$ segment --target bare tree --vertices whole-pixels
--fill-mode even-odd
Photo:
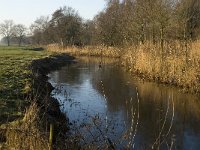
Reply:
[[[179,36],[184,42],[186,60],[187,64],[189,60],[189,55],[188,42],[192,40],[195,40],[198,36],[198,32],[197,32],[200,27],[200,4],[199,0],[180,0],[179,2],[178,0],[177,6],[175,11],[178,31],[179,31]]]
[[[78,45],[81,43],[80,40],[81,33],[82,27],[82,19],[75,10],[70,7],[64,7],[57,10],[52,14],[52,18],[50,21],[50,26],[52,29],[54,38],[57,43],[61,43],[61,45]]]
[[[19,25],[15,25],[14,28],[14,34],[18,41],[19,46],[21,46],[22,40],[24,37],[26,33],[27,29],[23,24],[17,24]]]
[[[14,24],[13,20],[5,20],[3,24],[2,22],[0,25],[0,34],[4,36],[6,38],[8,46],[10,46],[10,40],[11,38],[14,34]]]
[[[43,43],[47,43],[45,38],[45,34],[44,34],[47,29],[48,29],[49,25],[49,17],[44,16],[40,16],[42,17],[37,18],[34,22],[30,27],[31,32],[33,36],[32,37],[34,42],[39,45]],[[47,35],[46,37],[48,37]]]
[[[107,6],[108,4],[108,6],[105,11],[106,12],[102,12],[97,16],[96,17],[96,25],[98,29],[97,32],[99,41],[104,43],[107,46],[113,46],[122,45],[123,40],[121,24],[121,15],[120,17],[121,3],[117,0],[109,0]]]

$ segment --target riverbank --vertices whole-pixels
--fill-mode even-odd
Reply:
[[[47,57],[49,55],[48,53],[44,51],[39,51],[27,50],[26,51],[27,47],[12,47],[0,46],[0,124],[2,124],[6,121],[10,122],[21,116],[23,111],[28,103],[28,101],[24,100],[26,96],[26,93],[31,89],[29,85],[30,85],[31,79],[31,71],[28,66],[30,65],[33,60]]]
[[[56,145],[62,146],[60,139],[62,138],[68,129],[67,125],[68,121],[65,115],[61,113],[57,100],[51,98],[50,94],[53,88],[49,82],[48,84],[48,79],[47,74],[51,71],[58,69],[67,63],[71,63],[74,58],[67,55],[51,55],[51,53],[47,53],[44,51],[35,51],[27,50],[27,48],[16,48],[1,47],[0,51],[2,55],[1,56],[1,81],[2,85],[0,98],[4,105],[1,105],[1,112],[2,117],[0,133],[0,142],[3,142],[4,144],[0,143],[1,147],[5,148],[26,149],[49,149],[53,143],[49,143],[49,139],[50,129],[54,129],[51,132],[53,138],[51,141]],[[19,114],[14,117],[9,117],[13,114]],[[14,104],[10,106],[11,100]],[[13,77],[13,80],[9,79]],[[20,107],[18,104],[20,101]],[[2,119],[3,117],[6,119]]]
[[[73,47],[61,48],[57,45],[51,45],[47,46],[47,49],[52,52],[63,52],[68,53],[75,56],[86,56],[115,57],[120,58],[121,64],[130,72],[134,75],[136,75],[143,79],[159,83],[171,85],[178,87],[185,92],[196,93],[200,93],[200,52],[199,54],[200,47],[199,40],[194,42],[188,43],[186,47],[184,42],[173,42],[165,44],[162,51],[159,44],[144,43],[144,44],[136,46],[131,46],[123,48],[105,47],[99,46],[101,47],[87,47],[79,48]]]
[[[186,55],[186,49],[183,43],[173,43],[170,45],[166,45],[163,50],[164,52],[162,53],[159,45],[142,45],[136,48],[129,48],[125,54],[121,58],[122,65],[126,67],[126,69],[132,73],[132,74],[136,74],[143,79],[159,83],[176,86],[185,92],[196,94],[200,94],[200,55],[199,51],[200,49],[200,45],[198,41],[195,42],[189,43],[187,49],[188,53]]]
[[[122,67],[119,66],[119,60],[110,58],[102,58],[103,63],[101,68],[99,68],[99,63],[102,59],[98,57],[77,57],[78,63],[68,66],[66,66],[59,70],[49,74],[50,80],[56,89],[53,91],[54,97],[58,99],[61,106],[62,111],[66,113],[70,121],[70,133],[72,138],[80,139],[80,145],[81,149],[112,149],[112,145],[116,149],[126,149],[130,148],[129,141],[134,140],[135,149],[141,149],[142,146],[145,149],[152,149],[152,145],[154,145],[154,149],[158,149],[159,143],[154,144],[159,137],[161,148],[167,149],[165,142],[170,144],[175,137],[175,141],[172,149],[176,147],[190,149],[195,147],[199,147],[199,139],[200,109],[199,96],[181,92],[180,93],[179,89],[172,86],[167,86],[146,81],[141,81],[138,77],[134,77]],[[182,136],[186,131],[194,140],[187,140],[187,148],[182,141]],[[137,132],[135,131],[136,124],[138,127]]]
[[[60,105],[57,100],[51,97],[51,93],[54,88],[52,86],[48,81],[48,76],[46,75],[52,71],[60,69],[63,66],[67,64],[73,63],[73,59],[75,58],[68,55],[60,54],[58,55],[52,55],[48,57],[32,61],[30,68],[32,71],[32,79],[33,79],[32,83],[33,89],[31,95],[30,93],[31,99],[35,99],[36,104],[38,104],[39,110],[38,117],[36,118],[40,118],[38,121],[39,124],[42,124],[41,129],[41,130],[46,132],[47,133],[48,133],[46,137],[49,137],[50,134],[52,134],[52,141],[54,144],[54,146],[58,148],[58,147],[62,148],[66,143],[63,143],[63,140],[67,140],[66,133],[69,129],[68,127],[69,123],[66,115],[60,111]],[[46,142],[50,145],[47,145],[51,147],[51,143]],[[51,125],[53,129],[51,130]],[[34,97],[37,96],[36,98]]]
[[[122,51],[118,48],[112,47],[96,46],[92,46],[78,47],[72,46],[63,48],[57,44],[49,44],[51,45],[47,45],[46,48],[49,52],[63,53],[67,53],[74,56],[88,56],[101,57],[105,57],[120,58]]]

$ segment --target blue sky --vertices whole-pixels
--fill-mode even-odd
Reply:
[[[104,9],[105,5],[105,1],[103,0],[0,0],[0,22],[3,22],[3,20],[10,19],[14,20],[14,22],[18,24],[19,23],[26,24],[24,25],[28,26],[35,21],[38,17],[43,16],[51,15],[55,10],[64,5],[69,6],[73,8],[79,12],[80,16],[81,16],[85,19],[91,19],[100,11]]]

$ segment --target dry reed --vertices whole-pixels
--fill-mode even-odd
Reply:
[[[63,48],[57,44],[51,44],[47,46],[47,50],[51,52],[55,52],[60,53],[60,52],[64,53],[68,53],[75,56],[97,56],[101,57],[99,56],[108,57],[120,57],[121,51],[120,49],[112,47],[99,46],[95,46],[79,47],[72,46],[68,47],[65,47]]]
[[[197,42],[190,43],[189,50],[188,62],[186,61],[186,57],[184,47],[179,43],[168,44],[165,48],[165,52],[163,57],[159,52],[159,48],[154,45],[143,45],[138,47],[137,49],[133,48],[129,48],[126,54],[122,55],[122,63],[126,66],[129,71],[139,74],[141,77],[146,78],[150,80],[153,80],[164,83],[176,85],[183,88],[184,90],[196,93],[198,93],[200,89],[199,77],[200,67],[200,53],[198,52],[200,49],[200,45],[199,41],[195,41]]]
[[[46,133],[42,133],[40,130],[41,126],[40,125],[41,121],[38,116],[40,112],[40,111],[36,103],[33,103],[26,111],[25,115],[23,119],[23,120],[18,121],[11,123],[10,124],[6,126],[6,144],[5,144],[8,149],[23,149],[36,150],[34,149],[41,150],[47,150],[49,149],[48,138],[47,140],[48,134]]]
[[[130,72],[138,74],[141,77],[149,80],[153,80],[158,82],[170,84],[175,85],[180,87],[186,91],[189,91],[195,93],[200,93],[200,74],[199,76],[200,70],[200,41],[191,42],[187,44],[188,56],[186,56],[186,49],[184,43],[179,41],[175,41],[171,42],[166,42],[164,48],[164,52],[162,52],[159,44],[155,45],[149,42],[142,45],[129,47],[121,49],[112,47],[95,46],[81,47],[83,48],[77,47],[69,47],[63,48],[56,44],[47,45],[47,49],[52,52],[64,53],[68,53],[72,55],[79,56],[91,56],[112,57],[120,57],[121,59],[122,65],[126,67]]]

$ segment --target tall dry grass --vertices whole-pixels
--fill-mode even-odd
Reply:
[[[25,115],[23,119],[24,120],[20,120],[10,123],[5,127],[6,131],[6,141],[5,148],[8,149],[13,149],[20,150],[24,149],[33,150],[48,150],[49,148],[49,143],[47,137],[48,137],[48,133],[45,133],[40,131],[41,127],[40,125],[41,121],[39,117],[38,118],[40,111],[36,103],[33,103],[26,111]]]
[[[66,47],[62,48],[64,47],[59,46],[59,44],[51,44],[47,46],[47,50],[51,52],[56,52],[60,53],[60,52],[64,53],[68,53],[75,56],[94,56],[101,57],[99,56],[108,57],[120,57],[121,51],[120,49],[113,47],[98,46],[94,46],[78,47],[74,46]]]
[[[52,52],[58,52],[58,53],[62,52],[77,56],[85,56],[116,57],[120,57],[123,66],[124,66],[131,72],[137,74],[141,77],[150,80],[152,80],[163,83],[172,84],[180,87],[186,91],[194,92],[195,93],[200,93],[200,41],[196,41],[187,43],[187,50],[184,41],[175,41],[165,42],[164,45],[163,52],[161,50],[160,44],[153,44],[147,41],[145,44],[136,46],[130,46],[122,49],[112,47],[94,46],[82,47],[84,48],[76,47],[69,47],[63,48],[56,44],[47,45],[47,49]]]
[[[195,41],[197,42],[190,43],[187,48],[188,52],[188,58],[186,58],[186,49],[182,43],[175,42],[167,44],[164,48],[164,54],[161,54],[159,45],[154,45],[146,44],[139,46],[136,48],[129,48],[125,54],[121,57],[123,66],[126,66],[129,71],[139,74],[141,77],[165,83],[176,85],[181,87],[187,91],[196,92],[200,92],[200,78],[199,80],[200,74],[200,41]]]

